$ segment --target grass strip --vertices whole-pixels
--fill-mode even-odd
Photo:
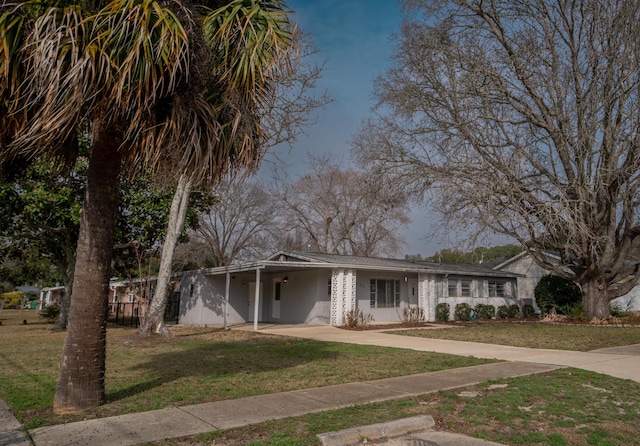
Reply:
[[[487,322],[480,321],[468,323],[442,324],[442,329],[414,329],[389,331],[391,333],[400,335],[504,345],[519,347],[581,351],[589,351],[601,348],[630,345],[640,343],[640,326],[627,327],[609,326],[508,322],[492,321]]]
[[[589,445],[612,446],[640,445],[637,428],[640,422],[640,384],[591,372],[570,368],[528,376],[498,380],[449,391],[443,391],[418,397],[357,406],[298,417],[272,421],[231,430],[221,431],[185,438],[152,443],[153,446],[172,446],[224,444],[263,446],[287,446],[320,445],[316,434],[419,415],[432,415],[436,421],[436,429],[463,434],[509,445],[532,445],[576,446]]]

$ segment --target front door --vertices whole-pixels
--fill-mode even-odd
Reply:
[[[417,279],[412,278],[408,280],[408,291],[409,303],[411,307],[416,306],[418,306],[418,283]]]
[[[282,282],[279,278],[274,280],[273,296],[272,307],[272,319],[280,319],[281,302],[281,298]]]
[[[250,282],[248,287],[249,291],[248,302],[248,315],[247,322],[254,322],[255,308],[255,296],[256,282]],[[259,306],[258,321],[262,320],[262,306],[264,296],[263,293],[263,284],[264,283],[260,282],[259,297]]]

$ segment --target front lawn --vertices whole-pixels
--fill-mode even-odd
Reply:
[[[535,322],[476,321],[466,323],[444,324],[441,329],[416,329],[391,331],[393,334],[431,338],[505,345],[520,347],[568,350],[579,351],[590,351],[595,349],[636,344],[640,343],[640,326],[633,326],[621,327],[617,326],[554,324]]]
[[[47,323],[36,315],[35,310],[5,310],[0,317],[0,395],[28,428],[96,417],[102,417],[162,408],[171,405],[184,405],[313,387],[376,379],[487,363],[491,361],[448,355],[380,347],[302,340],[242,331],[225,331],[215,328],[174,327],[175,338],[168,340],[160,338],[138,339],[131,328],[109,327],[108,336],[106,384],[107,404],[81,416],[55,416],[51,409],[65,333],[49,333]]]

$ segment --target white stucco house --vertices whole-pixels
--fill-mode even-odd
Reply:
[[[523,251],[517,255],[494,267],[494,270],[518,273],[517,284],[519,295],[522,301],[526,303],[534,302],[534,308],[538,311],[540,310],[535,303],[535,288],[542,277],[552,272],[538,265],[527,251]],[[625,295],[613,300],[612,304],[624,311],[640,311],[640,286],[636,286],[632,291]],[[552,252],[544,252],[548,260],[558,265],[561,263],[560,257]]]
[[[435,306],[441,302],[449,303],[452,315],[456,304],[466,302],[473,306],[482,303],[496,306],[517,304],[522,307],[523,302],[518,298],[518,274],[479,266],[451,265],[413,261],[313,253],[281,251],[261,261],[239,265],[185,272],[181,275],[179,322],[183,324],[237,324],[249,322],[266,322],[343,325],[348,312],[355,309],[373,317],[375,322],[398,322],[403,307],[417,307],[423,309],[427,321],[435,321]]]

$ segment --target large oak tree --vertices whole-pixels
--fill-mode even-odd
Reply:
[[[640,3],[635,1],[473,0],[439,1],[413,0],[405,2],[411,13],[402,26],[392,69],[377,81],[378,116],[364,124],[354,143],[360,161],[431,199],[432,209],[441,211],[449,222],[505,234],[518,240],[542,266],[581,285],[584,311],[587,316],[608,317],[610,300],[629,292],[640,280],[639,264],[627,262],[632,243],[640,232],[638,217],[640,178],[640,26]],[[550,262],[541,248],[558,251],[563,265]]]

